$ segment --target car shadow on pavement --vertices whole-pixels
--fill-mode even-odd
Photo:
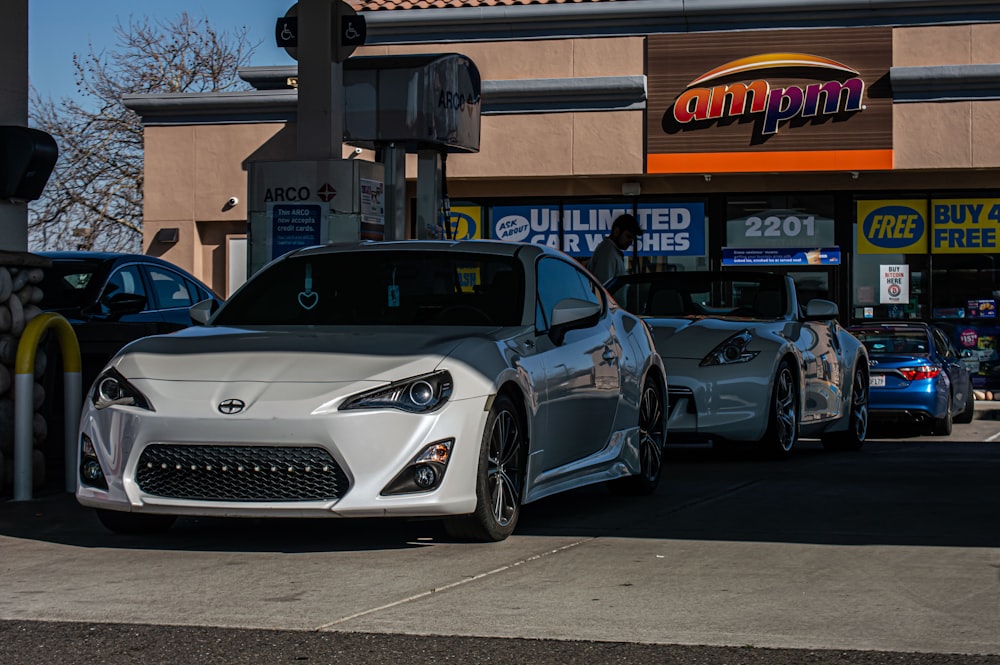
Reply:
[[[868,442],[859,453],[837,453],[823,450],[818,441],[801,440],[790,460],[765,461],[744,450],[720,454],[706,447],[672,447],[667,450],[662,479],[656,493],[638,497],[615,496],[601,483],[525,505],[514,537],[631,538],[802,543],[841,545],[906,545],[969,547],[1000,547],[1000,531],[995,528],[1000,510],[1000,493],[995,490],[1000,473],[1000,444],[917,438]],[[240,519],[182,517],[164,534],[120,535],[107,531],[92,512],[66,493],[50,493],[28,502],[0,501],[0,535],[84,547],[206,551],[304,552],[406,549],[450,542],[439,520],[373,519]]]

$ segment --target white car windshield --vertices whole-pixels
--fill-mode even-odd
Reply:
[[[225,326],[284,325],[459,325],[504,326],[521,324],[524,298],[524,276],[520,263],[512,257],[450,252],[422,252],[360,251],[310,254],[294,257],[275,263],[256,276],[226,303],[212,323]]]

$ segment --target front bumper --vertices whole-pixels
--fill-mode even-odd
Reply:
[[[76,496],[81,505],[112,510],[195,516],[310,517],[436,516],[471,513],[476,505],[475,487],[481,441],[487,415],[485,397],[451,401],[436,412],[418,415],[388,410],[337,411],[315,414],[295,409],[281,417],[202,417],[145,411],[134,407],[113,406],[99,411],[88,404],[82,419],[80,434],[91,439],[107,483],[106,490],[79,482]],[[381,492],[431,443],[454,440],[444,476],[437,489],[385,496]]]
[[[668,441],[705,441],[717,439],[736,441],[757,441],[765,434],[770,412],[771,382],[770,373],[750,374],[755,362],[701,368],[698,360],[669,358],[665,362],[669,373],[667,378],[669,402],[668,429]]]

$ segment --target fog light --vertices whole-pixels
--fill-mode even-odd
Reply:
[[[81,471],[82,476],[85,481],[91,484],[95,484],[103,480],[103,472],[98,462],[92,459],[88,459],[82,464]]]
[[[454,443],[454,439],[446,439],[429,444],[405,466],[387,486],[381,491],[381,495],[388,496],[418,492],[426,492],[435,490],[442,484],[447,468]]]
[[[420,465],[415,467],[413,477],[417,486],[423,489],[432,487],[437,481],[437,473],[434,468],[428,465]]]

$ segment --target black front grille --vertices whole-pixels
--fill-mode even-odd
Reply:
[[[137,485],[148,494],[171,498],[212,501],[302,501],[339,499],[348,490],[348,481],[345,473],[325,449],[317,447],[184,445],[154,444],[146,448],[140,458],[136,475]]]

